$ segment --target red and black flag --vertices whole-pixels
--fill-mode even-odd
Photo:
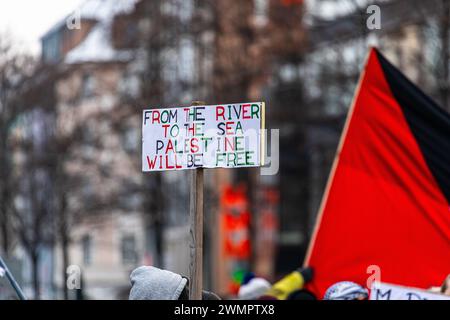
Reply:
[[[315,275],[310,287],[321,298],[328,287],[336,282],[350,280],[365,286],[372,271],[379,269],[382,282],[424,288],[440,285],[450,271],[450,116],[412,83],[377,50],[372,49],[360,81],[341,139],[319,212],[316,227],[304,265],[315,268]]]

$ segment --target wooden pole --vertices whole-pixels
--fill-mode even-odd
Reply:
[[[204,169],[200,168],[191,170],[190,193],[190,262],[189,271],[190,275],[189,292],[189,300],[202,300],[203,272],[203,227],[204,191]],[[204,103],[196,101],[192,103],[193,106],[204,105]]]

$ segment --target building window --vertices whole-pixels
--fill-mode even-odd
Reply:
[[[140,133],[138,129],[134,127],[130,127],[126,128],[122,136],[122,141],[125,152],[126,151],[130,153],[138,151],[140,146]]]
[[[179,56],[178,62],[179,74],[179,78],[183,81],[190,83],[194,81],[194,73],[195,55],[194,46],[192,40],[188,39],[182,39],[180,43]]]
[[[86,176],[81,179],[81,188],[80,193],[81,199],[83,202],[85,206],[92,206],[92,203],[96,200],[95,195],[96,197],[95,189],[93,183],[89,177]],[[84,150],[91,150],[87,147],[82,149]],[[93,151],[86,151],[86,153],[91,152]],[[90,158],[85,157],[89,160]]]
[[[95,79],[91,74],[87,73],[86,73],[82,75],[81,94],[83,98],[88,98],[93,96],[94,95],[95,87]]]
[[[127,235],[129,236],[124,236],[122,239],[121,249],[122,259],[122,263],[127,265],[130,264],[136,264],[138,259],[137,255],[136,246],[136,241],[134,236],[132,235]]]
[[[44,37],[42,41],[42,53],[43,61],[46,63],[54,63],[58,62],[61,58],[61,38],[60,31],[56,31]]]
[[[83,260],[84,265],[91,265],[92,261],[92,240],[90,235],[85,235],[82,239]]]
[[[266,25],[268,21],[268,0],[255,0],[254,5],[254,14],[256,22],[261,27]]]

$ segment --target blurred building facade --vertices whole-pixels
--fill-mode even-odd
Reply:
[[[136,1],[101,1],[91,0],[84,3],[70,16],[64,18],[42,37],[42,58],[44,65],[56,66],[54,87],[55,97],[55,141],[57,148],[59,170],[57,198],[60,204],[58,208],[61,214],[55,249],[56,287],[62,289],[66,286],[64,272],[69,265],[78,265],[81,269],[82,290],[86,298],[109,299],[119,298],[129,287],[129,274],[137,264],[152,264],[152,250],[147,244],[142,206],[143,201],[142,180],[139,161],[140,147],[140,114],[131,114],[124,98],[138,94],[138,85],[127,73],[127,65],[135,55],[125,43],[131,39],[128,27],[117,31],[121,16],[133,13]]]

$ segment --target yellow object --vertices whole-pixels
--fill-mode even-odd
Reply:
[[[269,289],[265,295],[273,297],[279,300],[286,300],[289,295],[290,294],[295,291],[303,288],[305,282],[302,274],[298,271],[294,271],[277,282]]]

